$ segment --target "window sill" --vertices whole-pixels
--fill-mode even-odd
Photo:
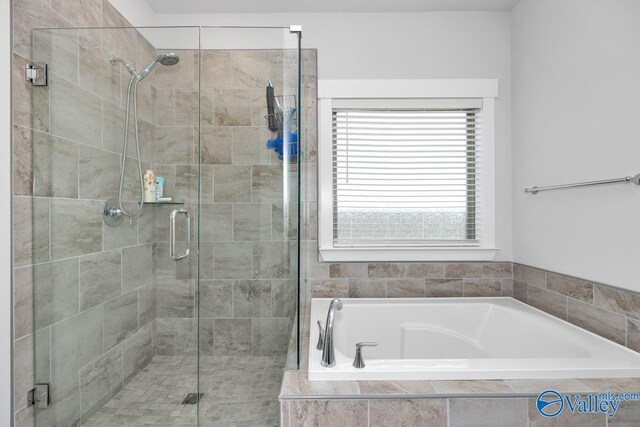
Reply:
[[[490,261],[494,260],[499,248],[423,248],[400,248],[396,247],[392,248],[383,247],[377,248],[374,247],[370,248],[319,248],[321,258],[323,262],[419,262],[442,261]]]

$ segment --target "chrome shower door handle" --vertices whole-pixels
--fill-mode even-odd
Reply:
[[[171,212],[170,216],[169,243],[169,248],[170,256],[172,260],[177,261],[184,259],[189,256],[190,252],[191,238],[191,233],[190,214],[188,210],[184,209],[176,209]],[[176,256],[175,252],[176,238],[175,227],[176,229],[176,217],[181,214],[185,215],[186,223],[186,249],[182,255]]]

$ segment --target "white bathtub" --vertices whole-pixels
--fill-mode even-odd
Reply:
[[[417,299],[355,299],[343,298],[344,308],[336,313],[334,331],[336,365],[330,369],[321,366],[321,351],[316,349],[318,334],[317,320],[325,321],[330,299],[313,299],[311,307],[311,328],[309,352],[309,380],[423,380],[528,379],[626,377],[640,377],[640,354],[511,298],[439,298]],[[352,366],[356,342],[377,341],[379,346],[363,348],[365,368],[357,369]]]

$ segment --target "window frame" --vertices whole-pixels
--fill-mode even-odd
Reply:
[[[463,261],[484,261],[493,260],[498,250],[495,246],[495,99],[498,95],[498,79],[408,79],[404,80],[318,80],[318,201],[318,244],[321,260],[327,262],[362,262]],[[334,247],[333,225],[333,165],[332,116],[334,103],[342,106],[364,100],[388,100],[392,103],[414,104],[422,100],[459,98],[482,100],[483,133],[482,142],[482,166],[476,178],[479,182],[478,188],[482,193],[482,202],[479,208],[480,221],[479,226],[480,244],[474,247],[449,245],[445,246],[380,246]]]

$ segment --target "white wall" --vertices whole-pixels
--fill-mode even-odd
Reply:
[[[12,305],[11,282],[12,272],[11,251],[11,211],[7,202],[11,197],[11,96],[11,66],[12,62],[11,49],[11,2],[3,0],[0,4],[0,59],[0,92],[0,199],[5,201],[4,208],[0,210],[0,426],[11,425],[12,413],[11,405],[12,399],[11,356],[12,342],[12,325],[11,321]]]
[[[245,14],[191,15],[155,14],[152,23],[148,20],[135,21],[135,16],[144,14],[128,12],[142,0],[110,0],[126,16],[130,16],[134,25],[195,25],[288,26],[292,24],[303,25],[303,48],[316,48],[318,52],[318,77],[322,79],[342,79],[359,78],[380,79],[423,78],[499,78],[500,93],[496,105],[496,150],[497,246],[501,248],[498,256],[500,260],[511,260],[511,193],[510,106],[511,94],[510,71],[510,21],[508,12],[454,12],[339,14],[325,13],[299,14]],[[238,36],[226,41],[235,48],[243,42],[238,31]]]
[[[131,24],[137,27],[154,26],[155,25],[155,14],[146,0],[108,0]]]
[[[514,261],[640,291],[640,187],[624,185],[567,190],[529,195],[522,193],[525,186],[540,185],[618,177],[640,173],[640,140],[637,127],[640,106],[640,2],[636,0],[522,0],[512,11],[513,150],[514,206]]]

